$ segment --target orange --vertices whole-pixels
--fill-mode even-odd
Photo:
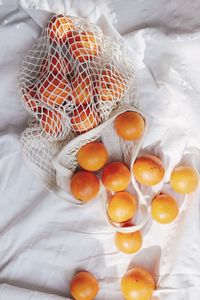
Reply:
[[[73,31],[75,27],[71,18],[70,17],[66,17],[62,15],[56,15],[50,20],[48,24],[47,29],[48,34],[52,40],[58,41],[62,43],[65,43],[69,34],[72,29]]]
[[[113,162],[109,164],[104,168],[102,176],[102,181],[107,190],[113,191],[116,192],[125,190],[128,186],[130,182],[130,174],[129,170],[126,166],[126,165],[121,162]]]
[[[92,88],[92,84],[88,74],[84,71],[81,73],[77,75],[79,76],[75,76],[75,79],[71,81],[72,89],[72,94],[74,98],[76,105],[81,104],[86,104],[90,103],[93,99]]]
[[[80,33],[79,33],[75,31],[71,31],[68,40],[69,50],[73,57],[81,62],[87,61],[88,60],[92,60],[99,55],[100,55],[100,46],[98,40],[92,32],[88,31],[84,31]]]
[[[77,300],[93,300],[96,296],[98,293],[99,289],[99,285],[97,280],[91,273],[82,271],[82,272],[77,273],[73,278],[70,285],[70,292],[73,298]]]
[[[91,142],[85,145],[80,148],[77,154],[77,159],[80,166],[84,169],[88,171],[96,171],[102,168],[105,164],[108,158],[108,153],[105,147],[102,143],[98,142]]]
[[[135,197],[131,194],[128,192],[125,191],[121,192],[115,193],[115,195],[111,197],[108,204],[108,208],[107,210],[109,218],[114,222],[125,222],[131,219],[135,215],[137,208],[137,203]]]
[[[55,108],[60,106],[63,107],[66,105],[66,101],[71,101],[72,99],[72,92],[70,83],[60,74],[54,75],[56,74],[48,74],[50,75],[46,78],[42,79],[39,88],[38,95],[41,100],[51,106]]]
[[[170,183],[171,187],[177,192],[182,194],[186,194],[194,192],[199,182],[199,176],[196,170],[190,166],[187,166],[183,165],[185,166],[180,166],[175,168],[171,174]]]
[[[85,202],[87,202],[95,198],[98,194],[99,193],[100,185],[98,178],[92,173],[85,171],[80,171],[74,175],[73,176],[71,180],[71,184],[70,185],[71,191],[74,197],[79,200]]]
[[[121,252],[129,254],[135,253],[141,248],[142,244],[142,236],[140,231],[136,231],[136,232],[127,233],[117,232],[115,235],[115,243],[117,247]]]
[[[154,291],[155,287],[155,283],[153,278],[151,274],[144,269],[142,268],[133,268],[127,272],[123,277],[121,281],[121,287],[122,293],[123,295],[126,300],[150,300]]]
[[[77,107],[79,108],[74,109],[74,110],[71,117],[71,126],[73,131],[77,133],[83,133],[97,126],[99,122],[99,118],[97,112],[93,109],[87,106],[81,106],[81,105]]]
[[[163,224],[167,224],[170,223],[175,220],[179,212],[179,209],[175,199],[170,196],[166,194],[160,194],[153,199],[151,206],[151,210],[152,218],[159,223]]]
[[[142,184],[148,186],[156,185],[157,184],[163,179],[165,172],[164,167],[162,161],[158,158],[152,155],[145,155],[136,159],[133,166],[133,173],[137,181]]]
[[[55,74],[53,75],[56,75],[60,73],[61,74],[63,69],[62,60],[61,56],[59,52],[55,51],[55,53],[53,54],[49,54],[49,59],[48,57],[49,63],[49,71],[53,73]]]
[[[100,80],[94,83],[96,87],[95,90],[97,96],[100,101],[119,101],[123,96],[125,94],[126,88],[127,83],[122,74],[122,73],[113,66],[108,64],[107,63],[101,72],[100,76]]]
[[[145,123],[143,118],[139,113],[130,111],[128,111],[123,113],[118,116],[117,117],[114,122],[115,129],[117,133],[122,139],[130,141],[132,140],[139,139],[143,134],[145,127]]]
[[[54,111],[44,108],[43,109],[41,113],[40,119],[40,123],[43,128],[43,130],[47,133],[51,135],[55,135],[53,134],[59,135],[59,133],[61,133],[63,128],[62,127],[61,114],[58,112]]]

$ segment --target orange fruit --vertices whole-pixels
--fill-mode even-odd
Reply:
[[[72,89],[72,94],[74,98],[76,105],[81,104],[86,104],[90,103],[93,99],[92,88],[92,84],[88,74],[84,71],[83,72],[79,74],[71,81]]]
[[[100,184],[98,178],[92,173],[85,171],[79,171],[78,173],[74,174],[71,180],[71,184],[70,185],[71,191],[74,197],[79,200],[85,202],[87,202],[93,199],[98,195],[100,187]]]
[[[127,272],[123,277],[121,281],[121,287],[122,293],[123,295],[126,300],[150,300],[154,291],[155,287],[155,283],[153,278],[151,274],[144,269],[142,268],[133,268]]]
[[[125,191],[121,192],[116,192],[114,196],[113,195],[109,201],[107,210],[109,218],[114,222],[125,222],[131,219],[135,215],[137,208],[137,203],[135,197],[131,194],[128,192]]]
[[[126,88],[127,83],[124,77],[120,71],[116,69],[117,68],[111,65],[107,64],[106,64],[102,71],[101,70],[100,78],[101,79],[96,82],[95,83],[95,92],[98,97],[99,101],[119,101],[123,96],[125,94]]]
[[[130,172],[126,165],[121,162],[113,162],[109,164],[104,168],[102,176],[102,181],[107,190],[108,190],[116,192],[125,190],[128,186],[130,182]]]
[[[58,73],[62,74],[63,69],[62,60],[60,53],[56,51],[53,51],[56,53],[50,54],[49,55],[49,59],[48,57],[49,63],[49,71],[53,73],[55,75],[60,74]]]
[[[170,196],[166,194],[160,194],[154,198],[151,204],[151,210],[152,218],[159,223],[163,224],[167,224],[170,223],[175,220],[178,215],[179,211],[179,209],[175,199]]]
[[[81,62],[87,61],[88,60],[92,60],[99,55],[100,55],[100,47],[99,43],[97,39],[93,33],[89,31],[84,31],[80,33],[79,33],[75,31],[71,31],[70,35],[68,39],[69,50],[72,56],[76,59],[77,59]]]
[[[50,110],[43,107],[40,118],[40,123],[43,129],[47,134],[54,135],[59,135],[59,133],[61,133],[63,128],[62,126],[61,115],[59,112]]]
[[[93,109],[87,106],[78,106],[78,108],[74,109],[74,110],[71,117],[71,126],[73,131],[77,133],[83,133],[97,126],[99,122],[99,118],[97,112]]]
[[[175,168],[171,174],[170,183],[170,184],[174,191],[175,191],[182,194],[186,194],[194,192],[199,182],[199,176],[196,170],[190,166],[187,166],[183,165],[185,166],[180,166]]]
[[[96,171],[102,168],[105,164],[108,158],[108,153],[105,147],[102,143],[98,142],[91,142],[85,145],[80,148],[77,154],[77,159],[80,166],[84,169],[88,171]]]
[[[133,173],[137,181],[142,184],[148,186],[156,185],[157,184],[163,179],[165,172],[164,167],[162,161],[158,158],[152,155],[145,155],[136,159],[133,166]]]
[[[139,139],[143,134],[145,127],[145,123],[143,118],[139,113],[131,111],[127,111],[117,116],[117,117],[114,122],[115,129],[117,133],[122,139],[130,141],[132,140]]]
[[[75,27],[71,18],[61,15],[55,15],[49,22],[47,28],[47,32],[51,39],[57,42],[58,41],[62,43],[64,43],[66,42],[71,30],[74,30]]]
[[[97,280],[91,273],[82,271],[82,272],[77,273],[73,278],[70,285],[70,292],[73,298],[77,300],[93,300],[96,296],[98,294],[99,288],[99,284]]]
[[[140,231],[138,231],[129,233],[116,232],[115,237],[115,242],[116,246],[121,252],[129,254],[135,253],[141,248],[143,240],[142,241],[142,236]]]
[[[55,108],[61,106],[65,106],[66,102],[67,101],[71,101],[72,99],[71,94],[72,96],[72,92],[70,83],[60,74],[54,75],[56,74],[49,74],[47,78],[41,79],[41,81],[38,92],[38,95],[41,100],[51,106]]]

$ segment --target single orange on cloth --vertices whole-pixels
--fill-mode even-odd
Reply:
[[[124,191],[122,192],[118,192],[113,195],[110,199],[108,203],[107,212],[110,219],[114,222],[125,222],[133,218],[136,213],[137,209],[137,202],[134,196],[128,192]]]
[[[72,279],[70,286],[70,292],[72,296],[75,300],[92,300],[95,298],[99,291],[99,284],[97,280],[92,274],[88,272],[83,271],[78,273],[77,273]]]
[[[88,73],[84,71],[75,76],[74,78],[71,82],[72,88],[72,94],[76,105],[81,104],[86,104],[90,103],[93,99],[93,90],[92,83],[90,79],[89,74],[86,74]]]
[[[43,108],[39,116],[40,116],[40,123],[43,129],[47,134],[54,135],[59,135],[59,133],[62,133],[63,129],[61,118],[61,114],[59,112],[50,110],[45,108]]]
[[[114,126],[117,133],[122,139],[130,141],[138,139],[142,136],[145,128],[145,123],[143,118],[139,113],[131,111],[127,111],[117,116],[117,117],[114,122]]]
[[[175,220],[178,215],[179,211],[178,205],[175,199],[172,197],[166,194],[160,194],[153,199],[151,205],[151,210],[152,218],[159,223],[163,224],[167,224],[170,223]]]
[[[64,107],[69,100],[69,103],[72,99],[72,91],[70,83],[60,74],[55,75],[53,74],[49,74],[47,78],[44,77],[41,81],[38,91],[38,97],[45,103],[55,108],[56,107]]]
[[[97,97],[100,101],[119,101],[124,95],[127,88],[127,83],[124,77],[120,71],[116,69],[117,68],[112,65],[106,64],[102,71],[101,70],[100,79],[96,82],[95,83],[95,89]]]
[[[108,159],[108,153],[105,147],[102,143],[98,142],[91,142],[85,145],[80,148],[77,154],[77,159],[80,166],[84,169],[88,171],[97,171],[101,169],[104,166]]]
[[[79,200],[85,202],[87,202],[93,200],[98,195],[100,188],[100,184],[98,179],[97,176],[90,172],[84,171],[80,171],[75,174],[72,177],[70,185],[71,191],[74,197]]]
[[[100,44],[97,38],[92,32],[88,31],[76,32],[78,31],[71,31],[68,41],[69,50],[74,59],[78,59],[79,62],[84,62],[88,60],[92,60],[96,57],[100,55],[101,49]]]
[[[195,169],[193,167],[183,165],[185,166],[181,166],[177,167],[172,171],[170,179],[170,184],[173,190],[177,192],[178,193],[184,194],[188,194],[194,192],[196,189],[198,185],[199,181],[199,175]]]
[[[74,30],[75,27],[71,18],[61,15],[55,15],[49,22],[47,28],[47,32],[51,39],[57,42],[65,43],[71,30]]]
[[[130,182],[130,178],[131,178],[129,169],[127,167],[124,163],[120,162],[112,162],[105,167],[102,174],[102,181],[107,190],[115,192],[121,191],[125,190],[128,186]]]
[[[122,293],[125,299],[128,300],[150,300],[152,296],[155,289],[155,283],[153,278],[151,274],[144,269],[142,268],[133,268],[127,272],[123,277],[121,281],[121,287]]]
[[[116,246],[121,252],[129,254],[135,253],[141,249],[143,241],[141,232],[139,231],[135,231],[137,232],[124,233],[120,232],[116,232],[115,237],[115,244]]]
[[[138,157],[135,161],[133,165],[133,173],[137,181],[142,184],[148,186],[152,186],[157,184],[163,179],[165,174],[165,170],[162,162],[158,157],[151,155],[143,155],[145,156]]]
[[[98,125],[99,121],[98,113],[91,107],[87,106],[83,106],[81,105],[77,107],[79,108],[74,109],[70,119],[71,121],[71,126],[73,131],[77,133],[82,133],[86,132],[95,127]]]

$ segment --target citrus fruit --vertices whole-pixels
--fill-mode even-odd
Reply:
[[[71,180],[71,184],[70,185],[71,191],[74,197],[79,200],[85,202],[87,202],[93,199],[98,195],[100,187],[100,184],[98,178],[92,173],[85,171],[80,171],[73,175],[73,176]]]
[[[102,181],[107,190],[114,191],[114,192],[121,191],[125,190],[128,186],[130,182],[130,174],[129,170],[126,166],[126,165],[121,162],[113,162],[109,164],[104,168],[102,176]]]
[[[70,292],[74,299],[79,300],[93,300],[96,296],[98,293],[99,289],[99,285],[97,280],[91,273],[82,271],[82,272],[77,273],[72,279],[70,286]]]
[[[97,112],[93,109],[87,106],[83,106],[81,105],[77,107],[79,108],[75,108],[72,114],[71,119],[71,126],[73,131],[78,134],[86,132],[93,128],[97,126],[99,122],[99,118]]]
[[[72,99],[72,91],[70,83],[60,74],[54,75],[56,74],[50,73],[48,76],[41,79],[38,91],[38,96],[42,101],[51,106],[55,108],[55,107],[64,106],[66,103],[66,101],[71,101]]]
[[[65,43],[71,30],[75,30],[73,29],[75,28],[72,20],[70,17],[68,17],[61,15],[55,15],[57,16],[53,16],[53,17],[49,22],[47,28],[48,35],[49,35],[51,39],[57,42]]]
[[[61,115],[59,112],[50,110],[45,108],[43,108],[41,112],[40,119],[40,123],[42,127],[45,132],[51,135],[59,135],[59,133],[61,133],[63,129],[61,119]]]
[[[180,167],[176,167],[171,174],[170,183],[170,184],[174,191],[179,192],[177,193],[185,194],[192,193],[197,187],[199,181],[199,177],[197,171],[193,168],[190,166],[178,166]]]
[[[112,65],[106,64],[102,70],[100,76],[100,80],[99,78],[97,82],[95,82],[95,91],[97,96],[100,101],[119,101],[124,95],[126,90],[126,86],[127,82],[122,74],[117,68]]]
[[[145,127],[145,123],[143,118],[139,113],[131,111],[127,111],[117,116],[117,117],[114,122],[115,129],[117,133],[122,139],[130,141],[132,140],[139,139],[142,135],[144,131]]]
[[[74,77],[72,81],[71,80],[72,90],[72,95],[74,98],[76,105],[81,104],[86,104],[90,103],[93,99],[92,88],[92,83],[89,76],[86,71],[82,71],[81,73],[78,73],[78,75]]]
[[[91,142],[85,145],[80,148],[77,154],[77,159],[80,166],[84,169],[88,171],[96,171],[102,168],[105,164],[108,158],[108,153],[105,147],[102,143],[98,142]]]
[[[92,60],[100,54],[100,46],[98,40],[92,32],[88,31],[83,31],[79,33],[75,31],[71,31],[70,35],[68,35],[68,40],[69,50],[72,56],[80,62],[83,62],[88,60]]]
[[[129,254],[134,253],[135,253],[141,248],[142,244],[142,236],[140,231],[136,231],[136,232],[127,233],[117,232],[115,235],[115,243],[117,247],[121,252]]]
[[[135,177],[138,182],[144,185],[150,186],[158,184],[163,178],[165,173],[164,167],[162,162],[160,159],[155,156],[151,155],[143,155],[145,156],[138,157],[135,161],[133,165],[133,173]]]
[[[115,195],[111,197],[109,201],[107,210],[109,218],[114,222],[124,222],[130,220],[135,215],[137,208],[137,203],[135,197],[131,194],[129,192],[123,191],[124,192],[119,192],[115,193]]]
[[[151,205],[151,210],[152,218],[159,223],[163,224],[167,224],[170,223],[175,220],[178,215],[179,211],[179,209],[175,199],[170,196],[166,194],[160,194],[153,199]]]
[[[121,287],[122,293],[125,299],[128,300],[150,300],[152,295],[155,288],[155,283],[153,278],[151,274],[144,269],[140,268],[134,268],[130,270],[129,270],[123,277],[121,281]]]

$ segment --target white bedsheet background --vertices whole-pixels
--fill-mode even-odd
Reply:
[[[140,106],[150,117],[150,128],[144,147],[149,147],[154,143],[163,144],[165,154],[170,154],[173,166],[180,158],[185,148],[193,154],[195,164],[199,169],[200,125],[199,79],[200,75],[200,36],[199,1],[151,1],[112,0],[108,1],[77,0],[73,1],[31,1],[27,0],[15,1],[0,0],[0,158],[0,300],[64,300],[69,294],[69,283],[71,278],[78,270],[85,269],[95,274],[100,281],[101,289],[97,299],[122,300],[119,283],[121,277],[131,265],[138,264],[143,265],[152,272],[158,283],[158,289],[155,293],[154,300],[199,300],[200,290],[200,273],[199,190],[188,198],[179,219],[173,224],[165,227],[152,223],[144,240],[144,249],[134,256],[121,254],[116,250],[111,229],[106,222],[101,205],[98,201],[85,208],[77,209],[46,191],[40,182],[23,163],[20,151],[20,134],[26,125],[27,115],[22,106],[17,91],[17,77],[21,60],[39,34],[51,11],[83,16],[101,25],[103,30],[116,39],[120,38],[111,23],[124,37],[128,46],[135,52],[132,56],[138,80]]]

